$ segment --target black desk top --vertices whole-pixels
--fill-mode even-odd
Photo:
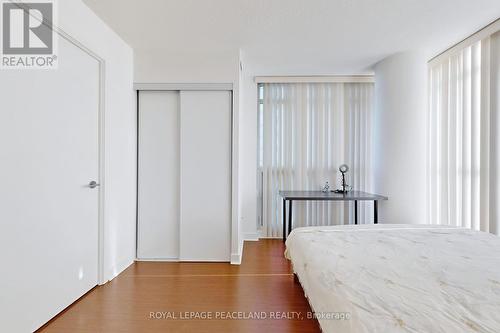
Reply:
[[[318,191],[279,191],[280,196],[287,200],[314,200],[337,201],[349,201],[360,200],[358,201],[368,200],[372,201],[377,200],[388,200],[388,198],[384,196],[376,194],[369,193],[361,191],[352,191],[345,193],[326,192]]]

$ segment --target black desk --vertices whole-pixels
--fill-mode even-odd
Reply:
[[[285,241],[287,236],[292,230],[292,213],[293,201],[354,201],[354,220],[356,225],[358,223],[357,204],[358,201],[374,201],[374,223],[378,224],[378,211],[377,202],[380,200],[388,200],[388,198],[384,196],[358,191],[352,191],[345,193],[326,192],[318,191],[280,191],[279,194],[283,199],[283,241]],[[286,202],[289,201],[288,228],[288,234],[286,232]]]

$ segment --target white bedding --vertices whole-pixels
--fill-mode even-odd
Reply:
[[[458,228],[426,225],[348,225],[344,226],[299,228],[292,231],[286,242],[286,257],[290,259],[313,309],[318,315],[339,312],[350,313],[350,318],[346,320],[318,318],[322,330],[329,333],[396,332],[489,332],[500,333],[500,238],[487,233]]]

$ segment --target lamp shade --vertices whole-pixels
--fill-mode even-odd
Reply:
[[[342,173],[345,173],[349,171],[349,169],[348,165],[344,164],[343,164],[339,167],[339,171]]]

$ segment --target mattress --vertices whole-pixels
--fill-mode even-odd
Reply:
[[[349,332],[379,332],[383,333],[398,332],[500,332],[500,238],[492,234],[460,228],[425,225],[349,225],[345,226],[298,228],[292,231],[286,242],[285,256],[292,261],[294,269],[324,332],[338,333]]]

